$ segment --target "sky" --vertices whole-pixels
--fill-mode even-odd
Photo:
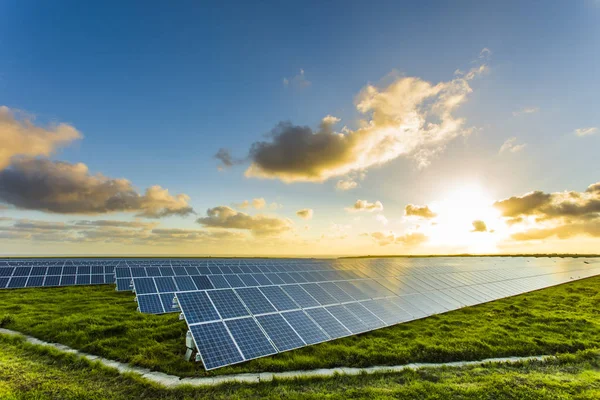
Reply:
[[[525,253],[598,253],[600,242],[600,101],[600,2],[596,0],[556,1],[463,1],[450,4],[442,1],[197,2],[21,1],[0,1],[0,255],[134,255],[323,256],[400,254]]]

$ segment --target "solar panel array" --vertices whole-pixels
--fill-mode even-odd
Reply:
[[[9,259],[0,261],[0,289],[10,289],[30,287],[41,287],[110,284],[115,282],[114,268],[119,264],[119,260],[62,259],[61,259]]]
[[[510,296],[578,279],[600,274],[600,264],[551,264],[530,268],[496,268],[479,271],[445,272],[434,274],[405,271],[403,275],[392,276],[388,267],[386,279],[365,278],[313,283],[304,283],[181,292],[176,292],[177,300],[205,367],[208,370],[368,331]],[[133,284],[137,289],[137,278]]]
[[[600,259],[501,257],[397,258],[336,260],[292,259],[46,259],[0,260],[0,288],[12,288],[116,283],[117,290],[134,290],[140,312],[154,314],[181,312],[196,345],[199,356],[208,370],[429,316],[514,295],[600,274]]]

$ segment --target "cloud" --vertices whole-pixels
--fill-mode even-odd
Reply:
[[[507,199],[501,200],[494,203],[494,207],[500,210],[504,217],[518,217],[522,215],[527,215],[532,214],[541,207],[549,203],[551,199],[551,194],[548,194],[541,191],[533,191],[521,196],[514,196]]]
[[[179,245],[183,243],[193,243],[202,244],[227,240],[242,240],[248,237],[244,233],[221,230],[171,229],[152,229],[158,224],[154,223],[145,223],[134,221],[112,221],[108,220],[92,221],[83,220],[66,223],[21,219],[8,226],[0,225],[0,239],[9,240],[24,240],[66,243],[111,243],[125,245]]]
[[[511,238],[518,241],[541,240],[552,237],[556,237],[559,239],[568,239],[577,236],[583,236],[600,237],[600,220],[584,222],[574,223],[559,225],[547,228],[536,228],[514,233]]]
[[[17,208],[67,214],[100,214],[114,212],[136,212],[139,217],[158,218],[173,215],[185,216],[194,212],[188,203],[189,198],[186,194],[170,195],[168,190],[158,186],[147,188],[144,194],[138,193],[127,179],[108,178],[101,174],[91,175],[86,165],[82,163],[73,164],[45,159],[19,157],[14,159],[10,167],[0,171],[0,201],[13,205]]]
[[[220,148],[214,157],[221,162],[218,169],[226,169],[236,165],[242,164],[246,161],[243,159],[234,158],[231,154],[229,150],[224,148]]]
[[[292,225],[290,220],[281,218],[262,215],[252,216],[242,212],[239,212],[227,206],[218,206],[207,210],[207,216],[198,218],[197,222],[203,226],[213,228],[236,229],[249,231],[256,236],[266,236],[279,234],[292,230]]]
[[[596,127],[585,127],[587,128],[583,128],[575,129],[574,134],[579,137],[582,137],[591,135],[595,134],[598,130],[598,128]]]
[[[266,199],[262,198],[255,198],[250,201],[245,200],[241,203],[234,203],[233,206],[239,209],[246,209],[253,208],[259,210],[264,209],[267,207],[272,210],[275,210],[282,207],[280,203],[273,202],[267,205]]]
[[[487,232],[487,227],[484,221],[480,220],[476,220],[472,222],[473,228],[474,229],[470,232]]]
[[[494,205],[506,219],[507,223],[514,227],[524,226],[525,230],[513,233],[512,238],[516,240],[527,240],[542,239],[553,236],[563,239],[578,235],[585,235],[598,236],[600,221],[600,182],[590,185],[584,192],[570,191],[547,193],[536,191],[520,196],[514,196],[510,198],[498,201]]]
[[[298,74],[291,78],[283,78],[283,83],[284,87],[291,87],[295,89],[303,89],[309,87],[312,83],[306,79],[304,70],[300,68],[299,74]]]
[[[16,110],[11,109],[5,106],[0,106],[0,170],[9,166],[13,157],[17,155],[34,156],[48,156],[54,152],[57,148],[67,145],[75,140],[82,138],[82,134],[69,124],[61,123],[49,126],[45,128],[35,125],[32,118]]]
[[[377,242],[381,246],[385,246],[391,244],[401,244],[410,247],[417,246],[427,241],[428,237],[424,234],[420,232],[409,232],[403,235],[397,235],[391,231],[387,233],[383,232],[374,232],[367,235]]]
[[[507,151],[512,153],[516,153],[522,151],[527,145],[526,143],[520,144],[516,144],[517,138],[515,137],[511,137],[504,142],[500,148],[499,153],[503,153]]]
[[[159,224],[156,222],[150,222],[130,221],[108,220],[79,220],[72,223],[78,227],[119,227],[136,228],[151,229],[157,226]]]
[[[405,216],[414,216],[427,219],[436,218],[437,214],[430,210],[430,209],[427,205],[423,206],[414,205],[409,203],[405,208]]]
[[[540,111],[540,108],[538,107],[525,107],[521,109],[513,112],[513,116],[519,116],[523,115],[536,113]]]
[[[307,208],[296,211],[296,215],[299,217],[308,220],[313,218],[313,210],[308,208]]]
[[[342,176],[355,171],[361,171],[370,167],[384,164],[401,156],[411,156],[421,168],[427,166],[433,157],[443,150],[447,143],[458,136],[470,134],[470,130],[464,128],[465,120],[454,116],[454,111],[466,101],[468,94],[472,92],[469,81],[487,69],[483,66],[474,69],[464,76],[455,78],[449,81],[433,84],[416,77],[397,77],[391,84],[381,87],[369,85],[362,89],[355,99],[356,108],[363,116],[355,130],[345,127],[339,132],[334,130],[333,125],[338,119],[324,118],[317,129],[288,122],[280,122],[269,132],[267,140],[255,142],[250,148],[248,156],[250,164],[245,173],[246,177],[277,179],[287,182],[321,182],[333,177]]]
[[[355,181],[350,179],[347,179],[343,180],[339,180],[336,185],[336,189],[341,191],[345,191],[349,190],[354,189],[358,187],[358,183]]]
[[[379,214],[375,216],[375,218],[376,220],[384,225],[386,225],[390,222],[389,221],[383,214]]]
[[[377,211],[383,211],[383,206],[380,201],[376,201],[373,203],[371,203],[366,200],[357,200],[353,206],[345,208],[348,212],[357,212],[366,211],[370,212]]]

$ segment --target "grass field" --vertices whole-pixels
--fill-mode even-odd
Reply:
[[[362,367],[376,365],[403,364],[413,362],[443,362],[461,360],[477,360],[491,357],[570,353],[580,350],[600,348],[600,276],[546,289],[366,333],[247,362],[242,364],[206,372],[199,363],[186,362],[182,359],[186,324],[178,319],[176,314],[157,316],[140,314],[136,310],[136,304],[131,293],[116,292],[112,286],[100,286],[7,290],[0,291],[0,326],[26,333],[47,341],[62,343],[86,352],[180,376],[197,376],[245,372],[298,370],[342,366]]]
[[[157,399],[245,399],[250,398],[327,399],[447,399],[597,399],[600,395],[600,350],[586,350],[573,355],[564,355],[555,360],[514,364],[491,364],[470,367],[427,369],[384,374],[289,380],[255,384],[229,384],[208,388],[183,387],[176,389],[168,389],[148,383],[133,375],[121,375],[112,370],[51,348],[32,345],[17,337],[0,335],[0,398],[4,400],[39,399],[120,399],[143,398],[148,400]]]

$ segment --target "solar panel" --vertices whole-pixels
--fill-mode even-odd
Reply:
[[[283,290],[280,286],[267,286],[259,288],[259,289],[267,298],[274,307],[279,311],[284,311],[298,309],[299,307]]]
[[[248,311],[232,289],[222,289],[220,290],[207,291],[209,296],[217,310],[223,319],[239,317],[250,315]]]
[[[245,359],[247,360],[264,356],[275,354],[277,351],[254,319],[250,317],[246,318],[229,320],[225,322],[232,336]]]
[[[306,310],[306,313],[326,332],[329,337],[333,339],[342,337],[350,335],[351,331],[343,325],[324,308],[314,308]]]
[[[195,341],[196,346],[202,359],[205,369],[209,370],[223,366],[237,363],[244,360],[238,348],[231,337],[224,323],[220,321],[204,324],[194,325],[190,326],[190,331]]]
[[[251,288],[245,288],[235,289],[235,293],[236,292],[252,314],[264,314],[269,313],[277,311],[276,310],[266,297],[262,293],[258,288],[253,287]]]
[[[283,317],[303,340],[308,345],[327,341],[329,338],[319,326],[302,311],[289,311],[281,314]]]
[[[145,313],[154,314],[160,314],[165,312],[164,308],[161,301],[159,294],[149,294],[147,295],[138,295],[137,298],[138,306],[141,312]]]
[[[352,313],[343,305],[336,305],[327,307],[326,306],[326,310],[336,319],[348,330],[352,333],[355,334],[367,331],[370,328],[364,323],[356,316]]]
[[[307,292],[299,285],[285,285],[280,287],[301,307],[304,308],[315,307],[321,304],[316,300]]]
[[[195,324],[195,323],[212,321],[221,319],[219,315],[208,296],[205,292],[197,291],[199,292],[193,292],[177,293],[177,299],[188,323],[189,324]]]
[[[281,352],[305,346],[304,342],[294,330],[280,314],[269,314],[255,317],[263,329],[267,334],[280,352]]]

